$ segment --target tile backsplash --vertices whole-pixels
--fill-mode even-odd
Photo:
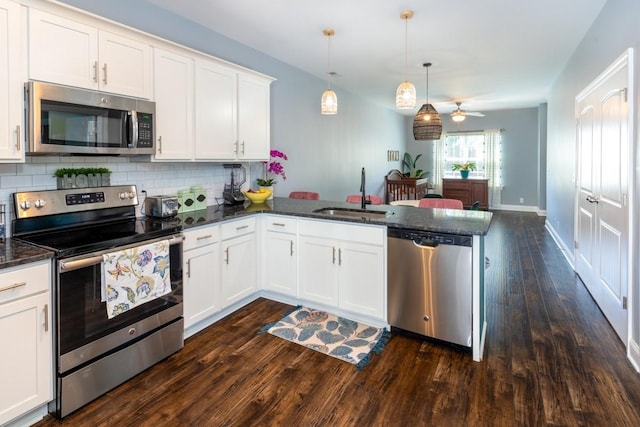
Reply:
[[[142,197],[137,211],[139,215],[143,200],[144,192],[148,195],[176,194],[178,190],[195,185],[201,185],[206,189],[208,205],[222,204],[222,193],[224,186],[224,176],[223,163],[182,163],[176,162],[166,163],[141,161],[136,158],[122,157],[41,156],[43,157],[27,157],[26,162],[19,164],[0,164],[0,203],[7,205],[7,223],[15,218],[12,195],[14,192],[56,189],[56,179],[53,175],[58,168],[83,167],[105,167],[111,169],[111,185],[135,184]],[[247,174],[247,185],[251,182],[250,175],[252,168],[250,164],[244,164]]]

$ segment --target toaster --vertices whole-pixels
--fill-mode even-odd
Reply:
[[[179,206],[177,196],[161,195],[156,196],[149,196],[144,199],[144,214],[147,216],[159,218],[168,218],[177,215]]]

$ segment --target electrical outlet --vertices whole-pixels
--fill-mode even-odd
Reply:
[[[520,200],[520,204],[523,204],[524,202],[524,198],[521,197]]]

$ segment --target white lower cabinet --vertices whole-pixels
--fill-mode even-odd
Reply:
[[[268,215],[264,218],[265,238],[262,255],[264,276],[264,289],[296,298],[298,294],[298,254],[297,221],[296,217],[288,217]]]
[[[226,222],[221,225],[222,242],[221,246],[222,256],[222,264],[221,269],[222,279],[223,309],[242,299],[249,296],[257,291],[257,250],[256,221],[255,217],[242,219]]]
[[[353,225],[334,221],[299,220],[298,224],[300,252],[299,257],[300,297],[306,300],[336,307],[361,315],[381,320],[386,320],[385,300],[386,266],[385,244],[386,236],[385,227]]]
[[[2,347],[0,354],[0,426],[46,403],[52,399],[52,363],[53,359],[52,342],[51,307],[50,298],[51,262],[47,260],[35,264],[0,270],[0,340]]]
[[[184,253],[183,260],[183,291],[184,313],[184,326],[187,328],[216,313],[222,309],[221,285],[220,276],[220,261],[221,255],[220,251],[219,228],[216,224],[212,226],[205,226],[185,231]]]

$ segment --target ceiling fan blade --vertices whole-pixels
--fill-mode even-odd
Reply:
[[[471,112],[467,111],[463,113],[469,116],[484,117],[485,115],[483,113],[479,112]]]

